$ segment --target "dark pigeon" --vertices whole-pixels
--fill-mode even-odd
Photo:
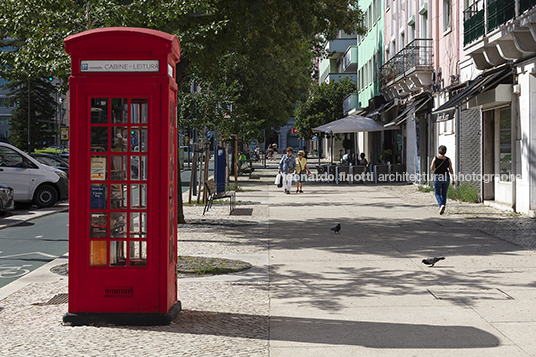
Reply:
[[[334,227],[330,229],[335,232],[336,234],[340,234],[339,233],[341,229],[341,224],[338,224]]]
[[[446,259],[443,257],[428,257],[430,258],[423,259],[422,262],[423,264],[430,265],[430,267],[433,267],[438,261]]]

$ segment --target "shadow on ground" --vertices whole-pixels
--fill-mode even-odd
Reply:
[[[191,310],[186,310],[181,312],[171,326],[154,328],[161,332],[163,328],[166,332],[234,337],[278,341],[286,341],[294,343],[310,343],[330,345],[346,345],[361,346],[379,349],[421,349],[492,348],[500,345],[499,339],[494,335],[482,330],[471,326],[423,324],[393,323],[310,318],[303,318],[280,316],[266,316]],[[128,327],[134,329],[152,330],[154,327]],[[267,329],[269,324],[273,330]]]

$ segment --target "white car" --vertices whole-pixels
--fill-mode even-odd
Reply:
[[[39,162],[14,146],[0,142],[0,181],[4,184],[14,189],[14,194],[15,202],[30,202],[41,208],[53,206],[60,200],[66,200],[68,197],[68,179],[66,174],[60,170],[43,164]]]

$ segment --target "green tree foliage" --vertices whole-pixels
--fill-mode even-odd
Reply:
[[[33,151],[36,145],[43,145],[52,143],[54,132],[54,118],[57,108],[53,95],[56,90],[53,84],[47,79],[39,79],[37,80],[12,82],[6,86],[10,90],[11,100],[17,104],[16,108],[12,113],[10,120],[11,132],[10,140],[13,145],[23,150],[28,150]],[[30,87],[30,114],[28,119],[28,84]],[[30,147],[28,147],[28,120],[30,128]]]
[[[354,32],[363,33],[363,28],[359,27],[363,16],[354,0],[92,0],[2,0],[0,8],[0,38],[8,38],[15,51],[0,53],[0,76],[9,80],[38,78],[45,74],[62,79],[66,91],[70,67],[70,57],[64,52],[63,39],[69,35],[100,27],[126,26],[151,28],[177,35],[181,43],[182,55],[177,70],[178,83],[189,82],[195,78],[210,87],[216,94],[206,97],[216,100],[221,93],[226,101],[232,100],[233,116],[218,123],[221,128],[231,131],[240,129],[244,135],[255,135],[265,128],[276,128],[286,123],[292,113],[294,103],[308,92],[313,51],[323,41],[333,38],[338,28],[350,33]]]
[[[349,94],[355,92],[356,88],[354,83],[347,77],[340,81],[332,81],[313,86],[307,99],[298,104],[294,113],[295,117],[295,128],[300,132],[300,136],[308,139],[313,137],[312,128],[340,119],[344,117],[343,108],[343,100]]]

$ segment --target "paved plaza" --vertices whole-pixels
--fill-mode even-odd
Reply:
[[[68,277],[49,272],[51,268],[68,262],[65,255],[0,290],[0,356],[306,356],[474,356],[482,353],[488,356],[536,356],[536,255],[535,220],[480,205],[449,202],[446,215],[439,216],[433,193],[419,193],[413,185],[330,184],[306,183],[301,194],[286,195],[273,184],[276,169],[273,161],[268,169],[257,169],[251,177],[241,175],[239,184],[245,190],[237,193],[238,207],[230,216],[228,205],[215,205],[203,218],[202,207],[185,207],[186,219],[197,223],[179,226],[179,255],[237,259],[251,263],[253,268],[240,273],[208,277],[179,279],[179,298],[184,308],[170,326],[131,327],[127,326],[63,326],[62,317],[67,310],[67,303],[48,304],[53,297],[67,293]],[[431,268],[422,264],[422,258],[441,255],[447,258]],[[339,235],[329,229],[339,223],[343,226]]]

